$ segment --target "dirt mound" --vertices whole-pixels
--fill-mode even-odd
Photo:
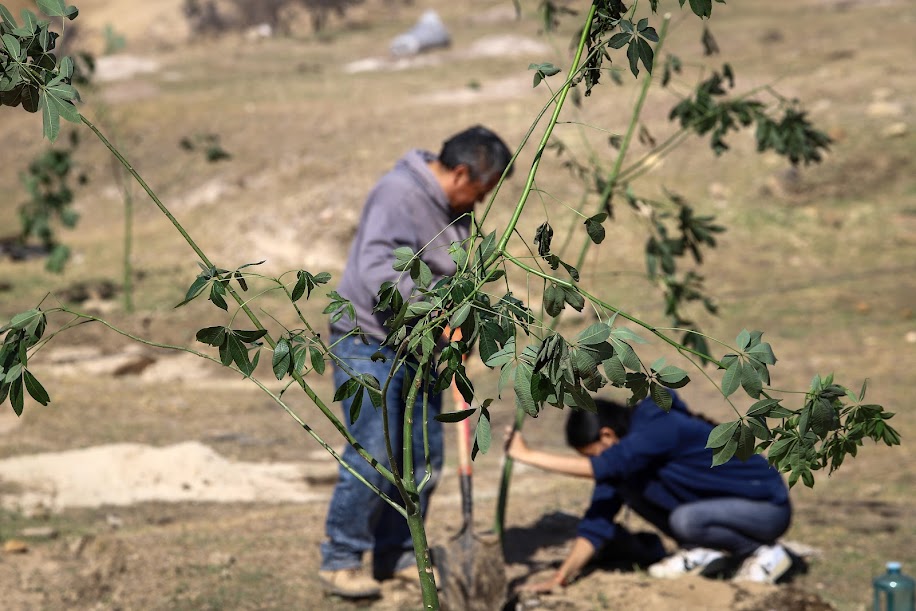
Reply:
[[[119,444],[35,455],[18,456],[0,461],[0,481],[13,489],[6,494],[0,493],[0,507],[29,512],[41,506],[55,511],[70,507],[123,506],[152,501],[181,502],[308,502],[326,499],[326,494],[312,490],[306,480],[309,470],[330,468],[327,464],[259,463],[234,462],[224,458],[200,442],[187,442],[161,448],[135,444]]]

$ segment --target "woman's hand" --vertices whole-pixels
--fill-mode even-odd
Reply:
[[[511,458],[517,460],[523,460],[524,455],[529,451],[529,449],[522,436],[521,432],[511,427],[506,427],[504,435],[504,445],[507,455]]]

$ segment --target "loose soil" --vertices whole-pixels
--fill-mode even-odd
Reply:
[[[815,373],[833,373],[854,389],[869,378],[869,400],[888,406],[904,439],[902,447],[865,446],[830,477],[819,473],[815,489],[793,488],[794,522],[785,539],[799,560],[785,582],[771,587],[695,577],[657,582],[632,565],[597,565],[564,590],[536,597],[516,589],[555,570],[564,557],[590,493],[590,484],[516,467],[509,502],[505,555],[508,608],[583,611],[592,609],[861,611],[869,607],[872,579],[890,559],[916,574],[915,420],[910,389],[916,386],[916,267],[916,129],[911,120],[916,81],[911,59],[916,6],[906,0],[760,0],[715,4],[710,26],[723,55],[701,57],[698,21],[675,4],[668,49],[707,71],[732,63],[740,91],[772,84],[784,95],[805,101],[812,119],[835,139],[824,164],[792,170],[771,154],[758,155],[748,134],[729,135],[730,153],[716,158],[702,140],[690,140],[674,155],[646,160],[652,171],[633,185],[648,197],[675,191],[729,227],[701,269],[721,309],[716,319],[693,313],[712,336],[731,339],[743,328],[765,330],[779,359],[772,380],[777,388],[803,389]],[[83,113],[108,133],[218,266],[230,268],[262,260],[257,272],[275,277],[292,268],[340,273],[365,194],[391,162],[414,145],[435,149],[445,137],[472,123],[488,124],[513,143],[520,142],[560,76],[531,89],[529,62],[567,66],[576,18],[565,19],[556,37],[542,34],[533,3],[524,2],[520,21],[502,1],[395,3],[369,0],[316,35],[298,20],[290,36],[263,39],[242,33],[193,38],[175,0],[137,4],[124,0],[84,0],[75,43],[100,54],[108,24],[128,42],[121,52],[99,63],[105,78],[83,93]],[[29,403],[20,419],[4,403],[0,413],[0,585],[4,610],[165,609],[420,609],[419,590],[386,582],[381,600],[356,604],[321,595],[316,574],[326,506],[337,469],[326,451],[262,390],[209,360],[140,343],[95,323],[69,330],[33,357],[30,364],[53,398],[48,408]],[[46,308],[60,300],[102,316],[127,334],[207,352],[195,330],[229,321],[224,312],[200,302],[174,310],[198,272],[194,256],[168,222],[135,190],[136,314],[121,308],[122,195],[105,150],[84,131],[78,161],[91,180],[77,189],[78,229],[60,234],[75,253],[64,276],[48,275],[40,258],[12,261],[0,249],[0,322],[43,301]],[[645,321],[665,325],[657,290],[642,280],[643,221],[622,207],[583,268],[583,280],[608,300]],[[637,89],[625,72],[621,87],[606,79],[554,132],[580,160],[613,154],[606,138],[625,131]],[[535,230],[547,213],[559,236],[580,225],[578,183],[549,151],[511,251],[525,257]],[[0,210],[0,237],[16,233],[20,170],[43,149],[40,118],[1,108],[0,192],[11,194]],[[387,42],[429,8],[437,9],[453,36],[453,47],[403,62],[386,59]],[[460,497],[451,454],[427,519],[431,545],[449,546],[460,524]],[[475,461],[476,531],[490,529],[501,465],[498,446]],[[668,110],[697,78],[686,72],[670,91],[655,87],[643,115],[643,142],[666,139]],[[563,452],[563,412],[549,408],[524,429],[532,444]],[[734,414],[699,372],[682,394],[693,407],[717,420]],[[315,435],[339,449],[341,438],[312,404],[289,389],[283,396]],[[486,223],[492,230],[508,219],[533,153],[526,149]],[[216,134],[231,158],[214,163],[178,145],[183,139]],[[270,292],[255,303],[291,329],[302,324]],[[490,407],[496,432],[513,418],[511,392]],[[324,286],[300,305],[323,329]],[[496,396],[497,379],[480,369],[471,372],[481,396]],[[540,289],[513,275],[508,281],[516,295],[536,298]],[[257,372],[269,392],[284,391],[264,364]],[[659,345],[648,344],[641,356],[677,360]],[[650,529],[632,514],[620,518],[634,533]],[[320,397],[334,396],[329,379],[313,379]],[[585,315],[563,319],[570,330],[589,322]]]

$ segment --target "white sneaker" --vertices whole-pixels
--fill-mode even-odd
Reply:
[[[776,544],[772,546],[761,546],[750,556],[745,560],[733,579],[738,582],[751,582],[773,584],[784,575],[791,567],[793,563],[792,559],[783,546]]]
[[[725,557],[724,553],[710,549],[698,547],[690,549],[682,550],[650,566],[648,572],[650,576],[658,578],[674,578],[684,575],[699,574],[713,563]]]

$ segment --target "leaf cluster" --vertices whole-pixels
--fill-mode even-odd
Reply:
[[[78,93],[72,85],[74,70],[73,59],[66,57],[59,59],[53,52],[59,34],[49,29],[50,21],[40,19],[31,10],[23,9],[21,13],[22,25],[18,23],[6,7],[0,4],[0,88],[0,105],[15,107],[21,105],[28,112],[42,112],[44,136],[53,142],[60,131],[60,117],[78,124],[81,120],[80,115],[73,103],[79,99]],[[64,0],[38,0],[37,5],[47,16],[74,19],[78,13],[77,7],[65,5]]]
[[[725,355],[720,364],[724,372],[721,385],[722,394],[728,398],[740,388],[755,401],[740,420],[718,424],[709,435],[706,447],[713,449],[713,467],[722,464],[734,457],[745,460],[755,453],[766,451],[769,462],[782,472],[788,473],[790,487],[800,479],[811,488],[814,484],[814,471],[825,468],[832,472],[841,465],[847,455],[855,456],[866,437],[892,446],[900,443],[899,433],[886,421],[894,415],[878,404],[864,404],[866,383],[857,396],[842,385],[834,383],[832,374],[823,378],[815,375],[801,408],[792,409],[784,405],[782,400],[771,397],[764,389],[770,382],[768,366],[775,364],[776,359],[769,344],[761,341],[762,332],[742,330],[735,341],[739,352]],[[778,421],[771,429],[768,420]]]
[[[200,296],[209,285],[208,299],[215,306],[228,312],[228,305],[225,299],[230,282],[235,281],[243,292],[248,290],[247,280],[241,270],[249,267],[261,265],[264,261],[259,262],[245,264],[232,271],[212,266],[207,266],[199,262],[198,264],[202,271],[187,290],[184,300],[175,306],[175,308],[182,307]]]
[[[728,91],[734,88],[734,73],[729,65],[724,64],[721,73],[717,71],[698,85],[694,94],[680,102],[669,112],[669,119],[680,123],[681,127],[702,135],[710,134],[710,146],[717,156],[730,149],[725,140],[728,133],[752,125],[756,126],[755,135],[758,152],[771,150],[788,159],[794,166],[801,162],[806,164],[819,162],[832,141],[826,134],[813,127],[805,113],[791,105],[783,109],[783,116],[778,120],[771,118],[766,112],[764,104],[755,100],[727,98]]]
[[[20,174],[20,179],[29,196],[29,200],[19,206],[19,215],[21,230],[19,238],[23,243],[31,238],[37,238],[49,253],[46,270],[57,273],[62,272],[71,252],[67,246],[58,242],[54,227],[55,220],[65,227],[72,228],[78,223],[79,215],[73,207],[74,192],[71,183],[71,174],[75,165],[73,157],[78,145],[79,139],[76,132],[71,132],[69,144],[66,148],[52,148],[43,152],[30,162],[25,172]],[[77,175],[77,183],[81,185],[87,182],[87,176],[82,172]]]
[[[4,402],[8,396],[12,407],[18,417],[22,414],[24,407],[24,398],[26,392],[37,402],[43,405],[49,405],[50,397],[42,385],[28,368],[28,351],[40,341],[47,327],[47,320],[44,312],[37,308],[15,315],[7,324],[0,328],[0,337],[3,337],[3,342],[0,346],[0,403]]]

